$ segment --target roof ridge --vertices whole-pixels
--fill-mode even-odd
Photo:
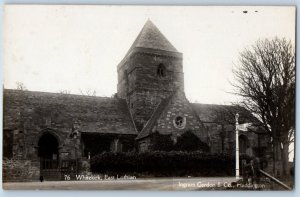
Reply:
[[[12,89],[4,88],[3,90],[3,94],[12,92],[20,94],[22,93],[27,94],[33,94],[46,95],[65,96],[72,97],[91,98],[106,99],[110,99],[114,100],[123,99],[121,98],[112,97],[106,96],[101,96],[85,95],[72,93],[68,93],[50,92],[34,90],[24,90]]]
[[[138,133],[138,131],[135,123],[130,109],[128,105],[127,99],[125,100],[127,109],[130,116],[131,121],[133,125],[134,129],[137,135]]]
[[[120,135],[123,134],[134,135],[135,138],[138,134],[135,130],[129,114],[129,110],[125,99],[118,98],[100,99],[97,97],[62,97],[58,94],[55,95],[42,93],[37,94],[33,92],[26,91],[26,93],[19,91],[6,91],[5,89],[3,96],[3,111],[5,112],[3,116],[3,121],[6,128],[13,127],[19,122],[11,118],[16,116],[20,113],[24,112],[26,117],[39,117],[45,116],[51,118],[51,122],[57,125],[61,125],[61,121],[65,122],[64,127],[71,127],[74,121],[77,120],[81,121],[81,127],[82,131],[90,133],[96,133]],[[34,121],[33,124],[43,127],[47,126],[43,118]]]
[[[160,116],[162,112],[168,105],[171,100],[178,91],[179,89],[175,90],[170,96],[166,98],[161,100],[161,101],[152,114],[150,118],[147,122],[145,126],[138,135],[136,139],[144,138],[145,137],[149,135],[150,133],[149,129],[151,129],[153,125],[158,118],[157,116]]]

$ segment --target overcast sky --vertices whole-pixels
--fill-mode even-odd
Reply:
[[[96,90],[98,96],[110,96],[117,92],[117,65],[122,59],[142,28],[148,18],[152,21],[175,47],[179,51],[183,53],[183,65],[185,81],[185,90],[187,98],[192,102],[220,104],[228,104],[237,98],[228,92],[233,91],[229,81],[233,81],[232,68],[237,63],[238,53],[248,46],[254,44],[256,40],[266,38],[283,37],[295,41],[295,7],[187,7],[170,7],[154,6],[150,7],[132,6],[72,6],[62,5],[58,6],[6,5],[4,19],[4,88],[16,88],[16,82],[22,82],[28,90],[37,91],[56,92],[67,90],[74,94],[80,94],[80,90]]]

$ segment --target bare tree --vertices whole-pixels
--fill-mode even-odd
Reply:
[[[230,134],[226,131],[225,127],[229,125],[235,125],[236,122],[235,117],[238,112],[240,116],[239,121],[239,123],[246,123],[250,122],[254,124],[256,126],[260,126],[259,121],[247,110],[245,108],[236,104],[234,105],[217,105],[212,109],[213,115],[213,121],[217,123],[221,126],[220,135],[222,152],[224,152],[225,148],[225,138],[229,136]]]
[[[16,82],[16,84],[17,88],[15,89],[19,90],[23,90],[23,91],[27,90],[27,89],[23,83],[21,82]]]
[[[236,89],[236,94],[237,94],[243,97],[242,105],[252,112],[259,116],[263,124],[264,129],[272,138],[274,157],[276,161],[281,153],[282,169],[282,173],[285,177],[288,173],[288,152],[289,144],[293,142],[293,138],[295,129],[295,52],[291,42],[284,39],[274,38],[276,39],[270,40],[266,39],[257,41],[256,44],[240,53],[239,63],[233,70],[236,81],[233,85]],[[274,174],[275,172],[275,164],[274,167]]]
[[[57,93],[64,94],[71,94],[71,91],[69,90],[61,90]]]
[[[85,90],[79,89],[79,90],[81,94],[81,95],[90,96],[96,96],[96,90],[87,89]]]

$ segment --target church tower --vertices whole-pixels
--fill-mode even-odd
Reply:
[[[118,72],[118,86],[117,88],[119,97],[126,99],[138,131],[141,131],[153,113],[156,108],[163,99],[169,97],[174,92],[179,89],[183,91],[184,87],[184,79],[182,63],[182,53],[178,52],[175,48],[165,37],[153,23],[149,20],[148,20],[125,56],[119,64],[117,68]]]

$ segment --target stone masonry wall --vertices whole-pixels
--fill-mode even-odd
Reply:
[[[12,157],[13,161],[18,161],[15,165],[26,165],[31,169],[33,163],[39,173],[39,164],[40,160],[38,153],[39,140],[44,134],[49,133],[55,137],[58,143],[58,157],[59,161],[84,157],[80,138],[80,131],[93,133],[102,132],[102,134],[108,132],[114,132],[119,135],[126,134],[135,134],[135,130],[129,114],[126,102],[120,99],[69,95],[50,93],[36,92],[13,90],[4,90],[4,115],[3,113],[4,132],[11,132],[13,136]],[[70,135],[77,130],[77,138],[75,139]],[[21,174],[13,177],[23,176],[22,172]],[[28,176],[23,175],[25,180]],[[134,139],[131,144],[134,145]]]
[[[23,181],[38,181],[40,175],[39,162],[36,162],[28,160],[23,160],[7,159],[3,159],[3,182],[14,181],[20,182]]]
[[[179,91],[178,92],[172,99],[168,106],[157,121],[157,126],[153,129],[159,131],[160,134],[170,134],[173,136],[172,137],[176,138],[181,135],[187,131],[191,131],[197,136],[201,139],[202,142],[207,143],[207,131],[204,127],[200,120],[192,109],[190,104],[186,98],[183,92]],[[184,124],[185,124],[184,128],[177,128],[175,125],[175,120],[179,115],[185,119]]]
[[[125,63],[118,70],[119,81],[118,88],[118,95],[123,98],[126,98],[138,130],[140,131],[151,116],[155,108],[163,98],[167,97],[174,91],[179,88],[183,90],[184,85],[182,65],[182,58],[180,57],[171,56],[156,54],[145,52],[138,52],[131,55]],[[165,77],[158,76],[157,69],[161,63],[166,69],[166,73]]]

